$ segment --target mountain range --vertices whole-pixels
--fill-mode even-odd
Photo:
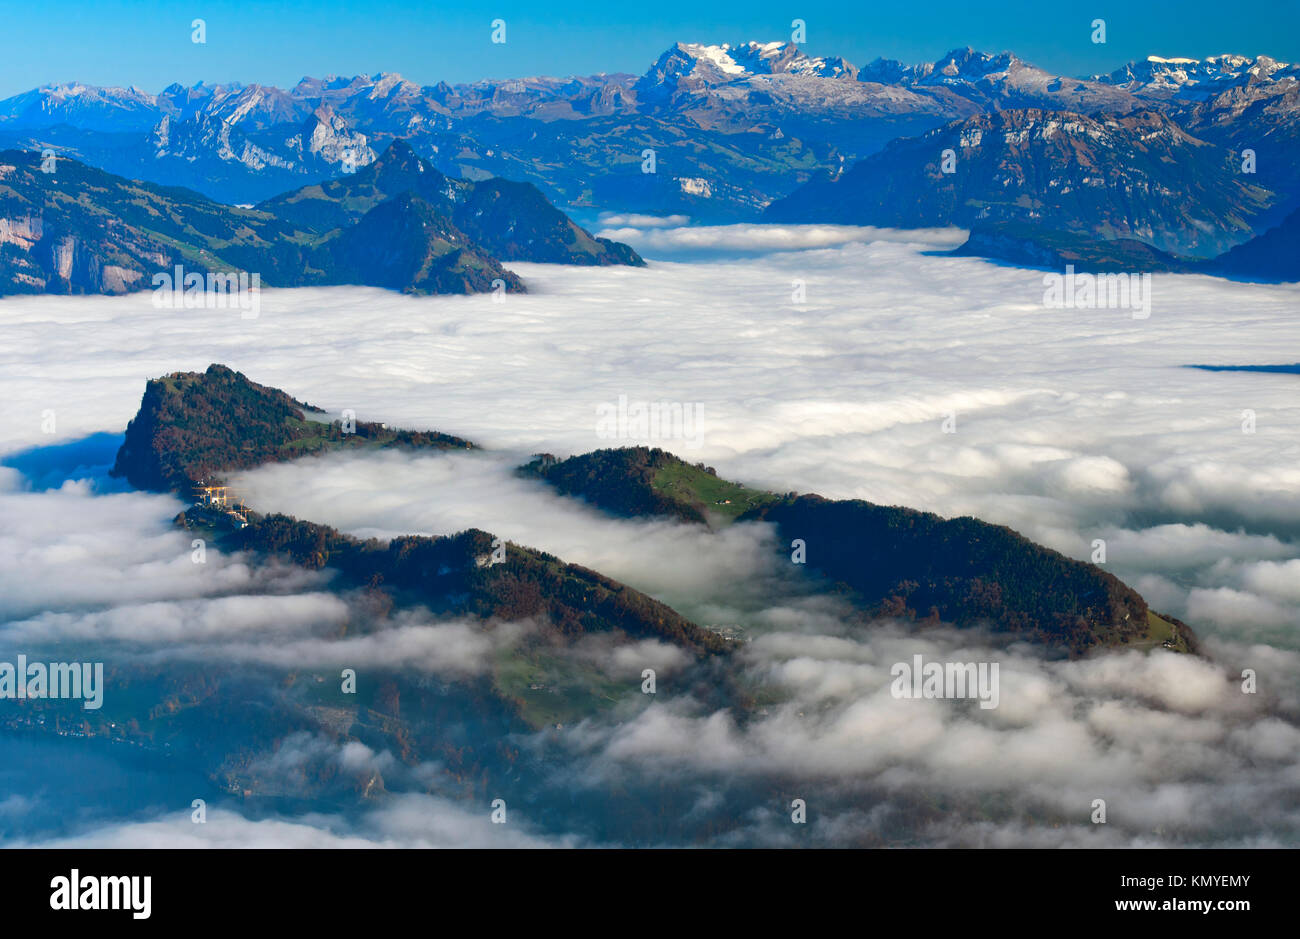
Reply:
[[[363,284],[419,293],[455,293],[526,289],[518,277],[501,266],[502,259],[591,265],[644,263],[629,246],[590,236],[528,184],[489,178],[477,183],[445,177],[398,139],[372,163],[325,185],[312,185],[249,208],[221,204],[190,190],[125,179],[69,159],[57,160],[49,173],[39,152],[0,152],[0,293],[121,293],[150,286],[159,272],[170,277],[175,268],[198,275],[255,272],[265,286]]]
[[[1163,112],[1194,137],[1230,149],[1253,148],[1258,155],[1258,185],[1295,198],[1300,166],[1295,145],[1300,128],[1296,66],[1261,56],[1222,55],[1203,60],[1150,58],[1089,79],[1055,75],[1014,56],[958,49],[921,66],[880,59],[859,68],[841,58],[810,56],[788,41],[730,45],[676,43],[639,76],[620,73],[566,78],[531,78],[420,86],[392,73],[349,77],[304,78],[292,88],[231,84],[171,85],[158,94],[69,83],[38,88],[0,102],[0,143],[27,148],[47,145],[122,175],[197,189],[223,202],[256,202],[303,183],[338,175],[345,164],[362,167],[399,136],[445,173],[474,180],[488,174],[533,182],[564,208],[686,212],[703,220],[750,216],[813,177],[838,173],[890,142],[992,111],[1030,109],[1116,116],[1145,108]],[[641,174],[644,149],[656,150],[656,174]]]
[[[810,55],[789,42],[676,43],[639,76],[620,73],[420,86],[397,75],[305,78],[290,89],[238,84],[171,85],[160,93],[72,84],[46,86],[0,102],[0,144],[54,152],[125,177],[196,190],[215,202],[254,206],[301,232],[289,241],[332,244],[327,252],[303,248],[304,264],[322,273],[296,280],[271,264],[284,283],[369,283],[419,290],[479,290],[496,279],[520,287],[493,264],[505,259],[636,263],[633,253],[565,229],[560,212],[685,215],[697,222],[754,220],[896,226],[958,226],[980,231],[969,250],[1013,261],[1026,253],[1050,255],[1061,238],[1142,243],[1175,259],[1162,270],[1196,266],[1276,227],[1300,205],[1300,67],[1263,56],[1220,55],[1201,60],[1153,57],[1084,79],[1055,75],[1006,52],[994,55],[961,48],[920,66],[880,59],[859,67],[839,57]],[[368,171],[399,140],[401,162],[419,159],[432,173],[404,199],[363,225],[357,212],[338,210]],[[548,231],[530,230],[528,245],[490,234],[507,230],[518,203]],[[381,225],[405,241],[402,248],[382,248],[366,231]],[[1096,257],[1141,256],[1142,252],[1084,248]],[[446,222],[474,243],[453,254],[457,238]],[[999,254],[1012,228],[1020,245]]]
[[[1024,221],[1080,232],[1102,239],[1132,238],[1169,252],[1212,255],[1251,237],[1254,223],[1274,204],[1276,196],[1242,175],[1226,150],[1193,138],[1170,118],[1153,110],[1136,110],[1120,116],[1091,117],[1071,112],[1015,109],[980,114],[912,138],[899,139],[836,179],[811,182],[768,208],[765,219],[781,222],[836,222],[907,228],[953,225],[967,227]]]

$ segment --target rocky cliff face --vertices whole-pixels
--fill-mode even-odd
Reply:
[[[144,276],[142,271],[105,262],[101,246],[90,244],[71,234],[54,234],[39,240],[32,255],[46,272],[45,286],[49,292],[121,294],[133,290]],[[148,256],[159,263],[163,260],[163,254],[150,252]]]
[[[321,105],[312,114],[298,138],[300,151],[310,158],[350,171],[374,162],[376,154],[368,145],[367,135],[353,131],[346,120],[339,116],[327,105]]]
[[[164,115],[151,132],[149,140],[155,160],[184,160],[198,171],[209,169],[223,175],[231,173],[230,164],[238,164],[250,171],[261,173],[269,171],[285,182],[285,188],[303,176],[331,175],[353,171],[374,161],[376,155],[365,134],[357,132],[327,105],[320,105],[301,121],[278,124],[260,130],[250,123],[242,124],[232,117],[204,111],[185,121],[176,120],[171,114]]]
[[[58,161],[55,174],[42,173],[40,154],[0,152],[0,255],[0,293],[86,293],[123,294],[147,284],[146,272],[168,268],[182,258],[180,252],[157,235],[141,230],[80,200],[76,194],[84,179],[80,168],[69,161]],[[204,265],[196,264],[194,269],[206,271]]]

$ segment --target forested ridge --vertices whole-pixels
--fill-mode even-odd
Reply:
[[[814,495],[799,495],[762,508],[751,515],[776,524],[784,546],[799,538],[805,543],[806,565],[850,586],[880,615],[931,618],[962,624],[988,622],[998,628],[1042,640],[1059,642],[1079,652],[1093,645],[1129,641],[1146,635],[1148,607],[1140,595],[1107,571],[1032,542],[1010,528],[967,517],[944,519],[937,515],[901,507],[887,507],[860,500],[830,500]]]
[[[473,448],[467,440],[438,432],[393,430],[374,422],[357,422],[345,430],[341,421],[309,420],[307,413],[317,410],[277,389],[256,383],[226,366],[214,363],[203,373],[176,373],[147,382],[139,411],[129,424],[112,471],[138,488],[190,496],[198,483],[214,481],[221,473],[251,468],[268,462],[291,459],[316,451],[352,447]]]
[[[621,517],[660,516],[690,522],[763,520],[777,525],[782,554],[792,557],[794,540],[802,541],[801,564],[851,589],[854,602],[872,617],[898,617],[949,622],[964,626],[981,624],[1081,652],[1098,645],[1122,645],[1146,640],[1153,630],[1148,606],[1140,595],[1106,570],[1037,544],[1009,528],[968,517],[945,519],[932,513],[856,500],[830,500],[817,495],[778,495],[718,479],[712,468],[690,463],[660,449],[629,447],[596,451],[560,460],[545,453],[520,469],[524,475],[540,477],[561,491]],[[1194,647],[1195,637],[1184,624],[1178,624],[1186,647]],[[725,500],[700,497],[702,493],[726,495]]]
[[[534,549],[500,541],[488,533],[474,528],[448,537],[402,536],[387,542],[356,539],[329,527],[276,514],[252,519],[248,527],[229,534],[228,546],[281,557],[310,568],[332,567],[340,571],[349,583],[385,591],[426,605],[437,612],[467,613],[485,619],[544,621],[561,635],[572,638],[588,633],[620,630],[631,637],[663,639],[700,653],[724,651],[729,644],[720,636],[696,625],[659,601],[594,571]]]

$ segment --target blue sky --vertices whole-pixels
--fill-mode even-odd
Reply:
[[[642,72],[673,41],[732,42],[789,38],[791,19],[807,22],[807,49],[818,54],[839,54],[860,65],[880,55],[909,62],[932,60],[951,48],[968,45],[987,51],[1012,50],[1027,60],[1063,74],[1079,75],[1105,71],[1147,54],[1202,56],[1224,52],[1263,53],[1288,61],[1300,61],[1300,1],[1276,0],[1228,5],[1210,0],[1137,4],[1104,0],[1055,3],[1045,0],[895,0],[885,3],[847,3],[843,0],[723,0],[683,3],[666,0],[576,0],[472,3],[357,2],[277,0],[254,5],[221,0],[16,3],[11,0],[3,7],[4,55],[0,65],[0,97],[51,82],[77,80],[94,84],[133,85],[155,92],[171,82],[234,81],[290,85],[303,76],[396,71],[421,84],[544,74],[562,75],[612,71]],[[1107,20],[1107,44],[1092,44],[1089,23],[1098,16]],[[190,22],[197,16],[207,21],[207,43],[190,42]],[[507,20],[507,43],[490,43],[491,21]]]

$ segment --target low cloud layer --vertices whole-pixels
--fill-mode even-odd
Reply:
[[[940,228],[899,230],[862,226],[819,224],[795,225],[739,224],[720,226],[687,226],[683,217],[614,216],[600,220],[605,227],[598,232],[599,236],[625,242],[650,258],[685,257],[697,259],[702,255],[715,254],[751,255],[839,247],[852,243],[895,242],[945,249],[956,248],[966,240],[969,232],[954,228]]]
[[[632,682],[645,662],[665,676],[653,705],[614,721],[592,721],[536,743],[567,754],[549,784],[570,791],[662,777],[697,795],[692,816],[740,814],[718,843],[798,844],[784,806],[807,790],[818,844],[1297,844],[1300,823],[1286,796],[1300,781],[1300,470],[1300,404],[1293,375],[1187,370],[1187,363],[1264,364],[1285,361],[1300,288],[1248,286],[1196,276],[1156,275],[1149,320],[1125,311],[1045,309],[1041,273],[938,255],[924,237],[734,225],[723,229],[644,227],[638,249],[766,253],[751,258],[590,270],[519,264],[529,296],[412,298],[370,289],[266,291],[257,321],[230,311],[156,311],[145,297],[0,299],[12,341],[0,350],[0,388],[16,417],[0,425],[0,458],[126,426],[149,376],[221,362],[329,410],[354,409],[359,419],[462,434],[493,453],[349,455],[258,469],[238,479],[253,505],[328,523],[362,536],[482,528],[624,579],[706,624],[738,624],[753,638],[744,655],[744,679],[774,696],[752,719],[712,707],[675,681],[684,666],[668,647],[582,650],[612,677]],[[738,525],[717,534],[674,522],[615,520],[511,474],[532,452],[574,453],[637,442],[662,446],[747,484],[980,516],[1083,560],[1104,541],[1107,567],[1204,637],[1209,660],[1133,652],[1068,663],[984,636],[882,625],[862,635],[833,600],[809,595],[781,564],[767,525]],[[329,577],[213,553],[195,566],[188,537],[170,527],[177,500],[114,489],[97,469],[70,470],[71,482],[35,492],[15,468],[0,465],[0,643],[94,642],[125,655],[326,668],[340,656],[457,679],[471,677],[517,635],[410,612],[381,634],[339,636],[349,602],[329,590]],[[479,812],[437,803],[446,825],[422,828],[414,808],[433,796],[409,792],[364,821],[348,818],[225,819],[251,843],[483,843]],[[1001,704],[992,711],[889,696],[889,665],[915,655],[1001,663]],[[621,399],[698,406],[698,439],[601,436],[597,409]],[[223,838],[222,827],[195,833],[181,820],[129,821],[84,836],[95,844],[182,843]],[[572,843],[569,826],[536,819],[541,842]],[[1094,798],[1107,799],[1108,826],[1087,823]],[[1259,694],[1241,694],[1242,669],[1258,673]],[[953,807],[938,818],[925,793]]]
[[[193,823],[190,811],[179,811],[166,817],[109,825],[68,837],[34,843],[14,842],[10,847],[141,849],[169,848],[264,849],[306,848],[325,849],[394,848],[553,848],[578,846],[575,839],[542,835],[525,822],[493,824],[489,805],[476,812],[465,804],[433,796],[410,793],[394,795],[381,806],[364,812],[357,818],[320,814],[252,819],[230,808],[219,807],[208,813],[204,824]]]

